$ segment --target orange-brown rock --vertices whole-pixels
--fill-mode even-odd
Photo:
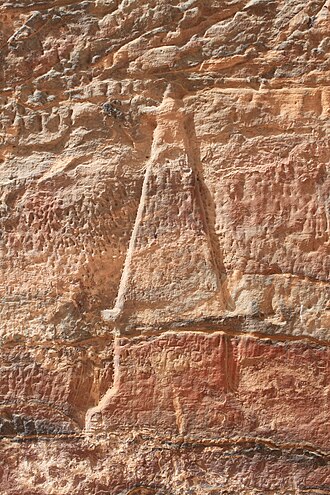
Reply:
[[[0,4],[0,291],[1,295],[0,356],[0,495],[330,495],[329,332],[329,234],[330,0],[84,0],[3,0]]]

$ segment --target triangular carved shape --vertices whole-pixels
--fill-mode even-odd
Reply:
[[[169,89],[165,94],[164,99],[157,111],[157,124],[155,128],[150,160],[147,165],[138,211],[128,251],[116,302],[114,309],[103,311],[104,319],[116,321],[116,325],[122,332],[130,326],[149,326],[161,322],[169,322],[195,316],[199,306],[214,296],[219,290],[220,283],[212,248],[204,209],[199,177],[195,167],[194,148],[191,144],[187,130],[187,118],[181,100],[174,98]]]

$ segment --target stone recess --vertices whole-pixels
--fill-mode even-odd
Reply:
[[[330,495],[330,307],[329,303],[330,21],[330,0],[34,0],[1,0],[0,5],[0,415],[0,495]]]

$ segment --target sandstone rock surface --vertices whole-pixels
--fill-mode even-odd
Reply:
[[[329,232],[330,0],[84,0],[2,0],[0,6],[0,231],[1,346],[0,351],[0,494],[5,495],[237,495],[330,495],[330,378]]]

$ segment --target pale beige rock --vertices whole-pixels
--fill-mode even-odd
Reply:
[[[0,289],[1,293],[0,466],[0,493],[5,495],[160,494],[324,494],[329,492],[329,227],[330,5],[328,0],[186,0],[87,0],[83,2],[8,0],[0,4]]]

